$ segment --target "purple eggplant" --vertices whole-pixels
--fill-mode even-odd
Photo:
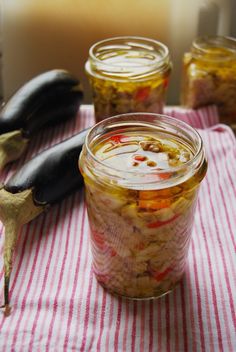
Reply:
[[[78,164],[78,159],[88,131],[88,128],[66,140],[44,151],[23,165],[7,182],[0,190],[0,219],[3,223],[5,228],[4,257],[4,299],[5,315],[10,315],[9,296],[9,292],[10,276],[12,268],[12,260],[18,232],[22,226],[33,219],[54,203],[58,202],[74,191],[80,188],[83,184],[83,179],[79,171]]]

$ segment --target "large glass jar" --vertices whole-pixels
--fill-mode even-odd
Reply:
[[[172,290],[181,279],[184,273],[199,186],[205,175],[207,167],[201,138],[195,130],[184,123],[169,117],[156,114],[135,113],[121,115],[104,120],[93,127],[88,134],[80,158],[80,169],[85,181],[87,207],[91,231],[91,246],[93,257],[93,266],[95,274],[99,283],[111,292],[131,298],[141,299],[158,297]]]
[[[194,109],[211,104],[216,104],[219,110],[221,121],[236,127],[236,39],[225,37],[199,37],[192,43],[191,51],[185,54],[183,60],[183,75],[182,96],[181,100],[183,105]]]
[[[92,87],[96,121],[100,121],[108,117],[118,114],[132,112],[147,112],[162,113],[171,70],[171,66],[168,48],[163,44],[157,41],[145,38],[135,37],[117,37],[99,42],[90,48],[89,54],[89,58],[85,66]]]

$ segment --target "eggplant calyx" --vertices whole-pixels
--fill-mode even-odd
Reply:
[[[36,206],[34,202],[32,189],[29,189],[15,194],[8,192],[3,187],[0,191],[0,219],[5,227],[4,255],[4,303],[3,307],[5,308],[5,316],[9,315],[10,311],[9,300],[9,289],[10,277],[12,269],[13,255],[16,244],[17,238],[18,233],[22,225],[30,221],[40,214],[44,210],[44,206]]]
[[[17,159],[20,157],[26,148],[28,144],[29,140],[25,138],[22,136],[22,132],[20,130],[16,130],[14,131],[8,132],[1,135],[0,136],[0,170],[8,163]]]

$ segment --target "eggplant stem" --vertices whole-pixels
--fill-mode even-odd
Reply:
[[[11,312],[11,308],[9,304],[9,291],[10,277],[5,274],[4,277],[4,305],[0,307],[0,308],[4,308],[4,315],[5,317],[9,316]]]
[[[37,216],[44,210],[44,206],[36,206],[34,203],[32,190],[27,190],[14,194],[7,192],[3,187],[0,191],[0,219],[3,223],[5,227],[4,257],[4,299],[5,315],[10,314],[9,286],[10,282],[10,277],[12,269],[13,255],[16,244],[17,238],[18,233],[22,225],[30,221]]]
[[[17,131],[13,131],[5,133],[1,135],[0,136],[0,170],[3,169],[6,164],[12,161],[16,160],[22,155],[25,150],[27,146],[29,141],[25,138],[24,139],[20,130],[15,130]]]
[[[5,274],[4,277],[4,304],[5,308],[7,306],[9,306],[9,289],[10,281],[10,277]]]

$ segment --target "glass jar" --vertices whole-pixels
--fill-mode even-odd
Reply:
[[[109,118],[95,125],[88,134],[80,157],[79,166],[85,182],[86,200],[91,231],[91,244],[94,272],[99,283],[111,292],[127,297],[137,299],[155,298],[165,294],[173,289],[183,276],[189,245],[199,185],[206,173],[207,165],[201,138],[195,130],[186,124],[173,118],[157,114],[133,113]]]
[[[171,66],[168,48],[163,44],[157,41],[145,38],[137,37],[117,37],[98,42],[90,48],[88,61],[86,63],[85,68],[92,88],[95,111],[95,116],[97,122],[114,115],[131,112],[147,112],[162,113],[171,70]]]
[[[183,60],[183,76],[182,95],[181,100],[183,105],[194,109],[211,104],[216,104],[219,110],[221,122],[236,126],[236,39],[225,37],[199,37],[193,43],[190,52],[185,54]]]

